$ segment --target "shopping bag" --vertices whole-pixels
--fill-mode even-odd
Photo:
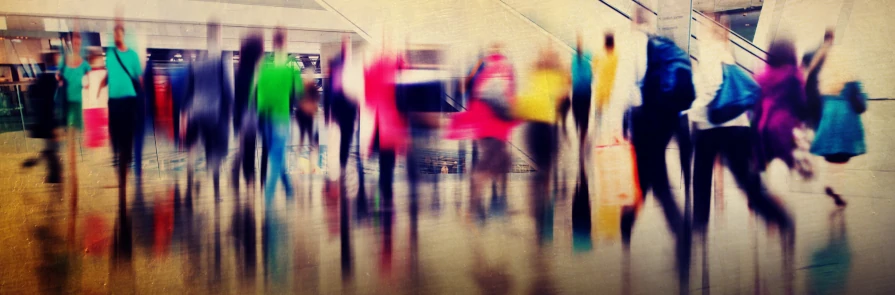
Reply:
[[[616,240],[620,235],[622,213],[625,207],[632,207],[639,210],[643,203],[633,146],[628,141],[621,141],[610,144],[597,146],[593,156],[595,162],[598,192],[593,212],[596,226],[593,227],[593,235],[598,240]]]
[[[104,147],[108,140],[109,135],[108,122],[108,108],[90,108],[83,110],[84,130],[84,139],[85,145],[89,148],[93,148]]]
[[[727,64],[723,64],[723,82],[715,96],[708,106],[708,110],[707,114],[709,122],[713,124],[720,124],[733,119],[751,109],[759,99],[761,92],[761,88],[752,77],[737,65]]]

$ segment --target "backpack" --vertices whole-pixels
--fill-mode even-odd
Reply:
[[[650,36],[647,45],[647,68],[641,88],[644,108],[649,109],[677,113],[690,108],[691,103],[695,100],[696,94],[692,79],[692,69],[689,55],[675,44],[670,38],[659,36]]]
[[[474,80],[474,97],[489,106],[495,115],[501,119],[507,121],[513,120],[513,114],[510,95],[513,93],[512,76],[512,69],[505,60],[499,63],[484,64],[476,74]]]

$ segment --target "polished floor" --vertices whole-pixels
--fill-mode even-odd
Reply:
[[[131,183],[126,201],[120,202],[107,150],[79,150],[79,192],[76,199],[65,186],[43,183],[43,166],[25,169],[20,164],[39,143],[14,132],[0,134],[0,179],[4,193],[0,200],[0,294],[450,294],[891,294],[895,289],[895,257],[892,250],[895,209],[891,192],[895,190],[895,164],[884,147],[891,147],[895,103],[873,103],[866,117],[870,154],[854,160],[840,176],[848,206],[840,209],[822,192],[825,174],[812,181],[786,180],[782,200],[796,221],[793,246],[781,239],[780,230],[767,226],[748,210],[745,199],[728,174],[716,185],[710,224],[705,235],[697,234],[678,244],[669,231],[661,208],[648,196],[634,228],[630,244],[625,248],[620,237],[620,207],[608,205],[598,192],[602,181],[623,181],[622,176],[599,177],[595,171],[580,173],[569,155],[547,206],[533,206],[530,173],[513,173],[506,197],[494,197],[490,192],[469,196],[467,175],[439,174],[423,184],[415,202],[408,194],[407,183],[399,174],[394,211],[383,210],[375,190],[376,174],[366,175],[366,195],[358,196],[356,185],[342,191],[326,186],[322,175],[306,175],[294,164],[289,175],[298,189],[291,199],[281,193],[268,201],[257,191],[235,190],[225,181],[218,199],[214,197],[210,179],[199,169],[196,186],[187,188],[182,153],[160,150],[147,161],[142,184]],[[680,209],[686,208],[678,174],[671,173]],[[305,163],[298,148],[289,155],[292,163]],[[578,185],[586,182],[587,192],[576,194]],[[669,161],[670,172],[679,165]]]

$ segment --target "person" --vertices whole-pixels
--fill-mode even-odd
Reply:
[[[219,197],[220,167],[228,151],[230,118],[233,93],[230,70],[231,62],[229,58],[223,58],[220,46],[221,31],[220,24],[214,21],[209,21],[207,28],[207,36],[208,47],[206,59],[191,65],[190,80],[192,92],[187,95],[187,100],[183,107],[186,118],[186,131],[185,144],[192,160],[192,153],[196,144],[201,141],[205,150],[207,170],[212,173],[215,199]],[[188,168],[188,185],[192,186],[192,178],[193,169]]]
[[[488,53],[480,62],[481,66],[473,67],[478,70],[470,75],[477,80],[471,84],[475,87],[471,92],[472,96],[468,111],[454,115],[448,130],[448,138],[458,139],[471,137],[481,151],[472,171],[470,190],[473,198],[478,197],[479,190],[483,182],[490,180],[500,184],[502,194],[506,194],[507,176],[510,170],[511,160],[508,148],[508,140],[513,127],[517,124],[516,120],[503,117],[499,114],[506,111],[508,105],[512,105],[516,87],[513,66],[502,50],[502,44],[496,43],[491,46]],[[442,171],[446,173],[446,165]]]
[[[523,117],[528,123],[526,134],[526,144],[536,166],[537,170],[532,186],[535,205],[532,210],[542,210],[550,199],[548,195],[550,184],[550,177],[554,171],[558,148],[557,130],[558,114],[563,102],[567,99],[571,81],[567,71],[559,62],[558,54],[551,48],[545,48],[540,52],[539,57],[529,77],[528,87],[517,102],[520,109],[526,109],[526,105],[537,102],[536,106],[543,106],[543,108],[532,110],[531,114]]]
[[[138,115],[139,109],[137,96],[141,88],[142,64],[137,53],[125,43],[125,30],[123,21],[119,19],[115,21],[114,34],[115,46],[108,49],[106,55],[106,67],[108,75],[109,132],[117,167],[117,172],[119,187],[119,200],[124,203],[126,192],[127,169],[133,156],[134,148],[135,129],[139,120],[143,120]]]
[[[615,82],[616,71],[618,63],[618,55],[615,50],[615,37],[613,32],[606,32],[604,35],[604,48],[603,52],[597,61],[593,63],[597,77],[597,81],[594,93],[596,101],[596,119],[597,136],[598,140],[603,140],[607,132],[608,128],[603,120],[609,104],[609,102]]]
[[[722,66],[736,64],[730,50],[726,27],[718,26],[710,30],[706,37],[700,40],[700,45],[698,70],[693,73],[697,96],[688,114],[696,129],[694,136],[695,152],[693,178],[694,229],[704,230],[709,220],[713,167],[716,156],[720,154],[727,164],[737,183],[747,196],[749,207],[754,210],[768,222],[778,225],[784,233],[791,233],[794,224],[785,209],[768,195],[762,188],[761,178],[751,167],[754,157],[752,137],[750,133],[750,122],[746,113],[719,124],[709,122],[707,114],[708,106],[721,88],[724,80]],[[726,23],[726,19],[722,19],[722,23]]]
[[[626,48],[625,66],[619,66],[616,77],[623,86],[622,96],[627,90],[627,100],[620,104],[626,109],[623,130],[628,130],[624,134],[629,135],[634,148],[639,185],[643,200],[650,191],[662,207],[669,228],[676,239],[682,227],[682,215],[674,200],[674,196],[670,188],[666,157],[666,149],[672,138],[676,137],[678,143],[686,143],[690,135],[679,131],[680,112],[688,108],[693,98],[693,86],[690,82],[690,60],[686,53],[667,38],[647,35],[650,31],[645,10],[638,7],[632,24],[633,28]],[[635,221],[636,209],[625,207],[622,217],[622,233],[624,241],[628,241]],[[681,158],[688,154],[689,148],[681,147]],[[667,82],[673,82],[673,88],[665,87]],[[682,159],[682,163],[688,163],[687,159]]]
[[[240,140],[239,152],[233,166],[233,185],[238,193],[239,185],[240,171],[250,192],[254,191],[254,182],[256,177],[255,166],[255,156],[257,140],[257,117],[255,109],[254,95],[256,71],[264,52],[263,36],[257,32],[251,32],[243,42],[240,49],[240,61],[235,76],[233,116],[233,124],[234,130]]]
[[[286,48],[287,31],[281,27],[277,27],[274,31],[273,39],[274,55],[262,64],[258,74],[257,83],[257,108],[263,143],[268,150],[267,156],[270,164],[261,166],[270,170],[261,177],[267,177],[265,184],[265,197],[269,202],[273,198],[277,185],[277,180],[281,179],[288,197],[292,196],[292,186],[286,172],[285,150],[290,132],[290,111],[291,101],[302,93],[303,85],[300,73],[289,63]]]
[[[832,198],[838,206],[846,206],[845,202],[836,190],[840,185],[845,164],[852,158],[866,153],[866,147],[863,123],[860,116],[867,108],[867,95],[863,92],[861,82],[848,63],[848,53],[842,51],[833,45],[833,32],[828,31],[825,43],[814,58],[813,67],[822,62],[823,66],[819,71],[817,78],[818,86],[817,91],[822,99],[822,111],[813,143],[810,148],[810,153],[823,157],[827,163],[827,179],[825,189],[825,193]],[[812,67],[809,72],[814,71]]]
[[[44,139],[45,143],[45,147],[41,154],[47,165],[47,170],[46,183],[62,183],[62,178],[61,163],[58,157],[58,153],[57,129],[60,125],[55,115],[57,106],[55,101],[59,84],[56,71],[59,63],[59,54],[56,52],[45,52],[41,54],[41,61],[45,65],[46,71],[37,75],[35,83],[29,86],[28,93],[35,106],[37,122],[30,126],[30,137]],[[23,165],[27,168],[37,164],[38,159],[30,159]]]
[[[396,98],[396,74],[403,61],[398,55],[387,52],[383,52],[364,68],[364,89],[366,105],[370,110],[374,119],[374,129],[372,141],[370,145],[372,150],[378,151],[380,163],[379,167],[380,171],[379,184],[382,198],[383,210],[387,212],[393,209],[393,187],[394,171],[397,155],[406,152],[406,141],[409,129],[407,119],[398,109]]]
[[[756,81],[761,88],[761,97],[755,106],[752,125],[757,133],[756,155],[760,170],[766,170],[773,160],[780,159],[790,170],[797,169],[797,161],[796,154],[797,144],[794,132],[808,120],[804,81],[802,73],[797,63],[794,44],[790,40],[782,39],[772,42],[768,50],[768,66],[755,75]],[[780,177],[769,177],[769,179],[775,179]]]
[[[69,167],[69,179],[71,180],[72,196],[76,198],[78,194],[78,185],[76,151],[76,139],[79,131],[83,129],[82,102],[83,77],[91,70],[89,63],[85,61],[82,55],[82,41],[80,32],[75,31],[70,33],[71,50],[66,56],[58,75],[64,91],[65,100],[63,101],[64,105],[67,127],[67,138],[68,146],[67,150]]]
[[[344,184],[345,170],[348,161],[350,144],[354,135],[355,125],[358,115],[358,107],[355,98],[349,96],[345,91],[344,87],[345,69],[348,56],[348,46],[350,46],[347,35],[342,38],[342,45],[340,53],[329,61],[329,70],[327,78],[324,82],[324,101],[325,118],[327,122],[334,122],[338,125],[340,133],[339,162],[339,182]]]
[[[577,45],[576,50],[572,57],[571,71],[572,77],[572,96],[571,98],[573,115],[579,135],[580,145],[580,155],[584,155],[585,148],[584,144],[587,136],[588,127],[590,116],[593,75],[591,61],[593,58],[591,53],[583,49],[581,33],[579,33],[577,39]]]

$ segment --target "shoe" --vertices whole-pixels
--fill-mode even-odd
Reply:
[[[833,198],[835,204],[840,207],[844,207],[848,204],[842,198],[839,194],[835,193],[831,187],[826,187],[825,189],[825,193],[832,198]]]

